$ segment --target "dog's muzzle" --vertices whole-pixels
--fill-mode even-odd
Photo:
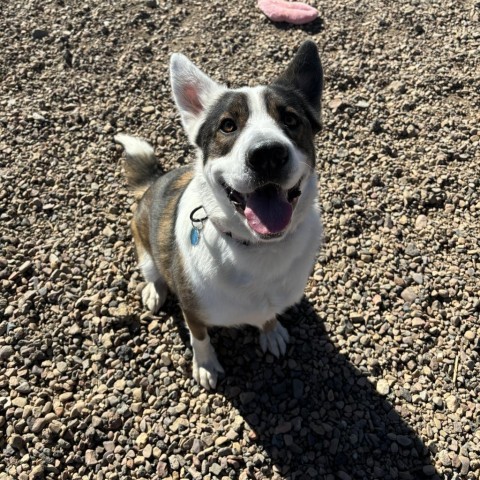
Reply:
[[[238,213],[245,217],[247,223],[252,230],[261,238],[266,240],[282,236],[289,224],[294,210],[301,193],[300,187],[302,180],[301,178],[296,185],[289,189],[285,189],[273,183],[269,183],[258,188],[247,194],[243,194],[235,190],[223,181],[221,183],[224,190],[228,198],[235,208]]]

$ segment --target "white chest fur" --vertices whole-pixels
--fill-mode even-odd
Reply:
[[[192,227],[189,218],[189,213],[200,204],[194,188],[189,186],[183,196],[179,206],[176,229],[177,241],[184,260],[184,266],[195,296],[208,324],[213,326],[231,326],[248,324],[260,327],[266,322],[296,303],[301,299],[321,240],[322,230],[318,208],[316,202],[311,202],[293,231],[280,241],[259,243],[246,246],[220,233],[210,220],[206,222],[202,231],[199,245],[193,246],[190,241],[190,232]]]

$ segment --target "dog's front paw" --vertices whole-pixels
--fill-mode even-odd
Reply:
[[[166,292],[159,292],[157,287],[154,282],[150,282],[142,289],[142,301],[144,306],[153,314],[157,313],[160,308],[163,304],[166,298]]]
[[[193,364],[193,377],[196,381],[198,383],[207,390],[214,389],[216,386],[219,374],[223,374],[224,370],[216,357],[215,353],[213,353],[213,357],[209,358],[207,362],[198,363],[194,357]]]
[[[275,327],[267,331],[263,331],[260,335],[260,345],[264,353],[269,352],[273,354],[277,358],[285,354],[288,342],[289,342],[289,335],[287,330],[282,326],[280,322],[276,321]]]

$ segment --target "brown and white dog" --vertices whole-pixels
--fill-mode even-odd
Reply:
[[[142,293],[143,304],[154,313],[162,306],[169,290],[176,294],[190,332],[193,354],[193,376],[206,390],[216,386],[218,374],[223,372],[209,338],[208,327],[249,325],[259,327],[261,348],[277,356],[285,353],[289,335],[276,317],[301,299],[322,237],[322,229],[317,199],[317,178],[315,172],[314,134],[319,130],[323,74],[316,44],[308,40],[301,46],[285,72],[270,85],[230,89],[216,83],[181,54],[171,55],[170,71],[174,97],[187,135],[198,151],[195,165],[173,170],[162,176],[151,146],[142,140],[121,133],[114,138],[125,147],[127,180],[140,201],[131,223],[140,267],[147,284]]]

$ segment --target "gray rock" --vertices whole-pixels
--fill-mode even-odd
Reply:
[[[407,287],[402,291],[401,296],[401,297],[405,302],[412,303],[416,300],[418,295],[417,290],[413,287]]]
[[[37,40],[48,36],[49,34],[50,33],[46,30],[42,29],[36,29],[32,31],[32,37]]]
[[[219,476],[222,471],[223,470],[221,466],[217,463],[213,463],[210,467],[209,470],[212,474]]]
[[[44,429],[48,424],[49,423],[47,418],[45,417],[40,417],[36,419],[35,420],[31,427],[31,432],[33,433],[37,433]]]
[[[14,355],[15,351],[10,345],[5,345],[0,348],[0,360],[4,360],[2,361],[9,359],[10,357]]]
[[[25,440],[21,436],[17,434],[12,434],[8,440],[8,442],[11,446],[17,450],[23,450],[25,447]]]
[[[414,243],[409,243],[406,248],[405,250],[405,254],[411,257],[417,257],[421,255],[421,253],[420,251]]]
[[[45,470],[43,464],[39,464],[35,466],[34,466],[31,471],[29,475],[29,480],[42,480],[44,477]]]
[[[456,411],[460,404],[458,397],[455,395],[450,395],[446,398],[445,402],[446,406],[449,411]]]

